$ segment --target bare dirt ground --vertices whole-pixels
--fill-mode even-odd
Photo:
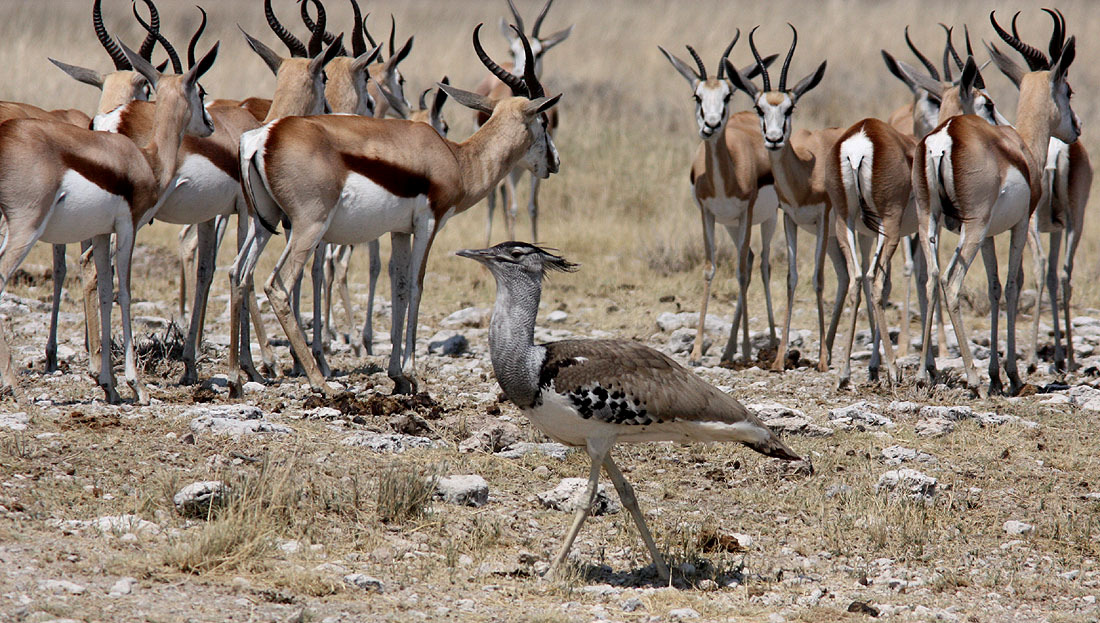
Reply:
[[[64,316],[63,373],[42,375],[47,285],[31,278],[2,303],[27,368],[20,389],[34,404],[20,408],[8,397],[0,440],[0,613],[6,620],[161,621],[537,620],[541,621],[804,620],[863,620],[873,615],[900,620],[999,621],[1093,621],[1098,615],[1100,512],[1097,426],[1092,375],[1070,375],[1071,390],[1013,398],[974,399],[954,381],[925,390],[906,383],[893,390],[859,382],[852,391],[835,391],[835,376],[803,367],[778,375],[753,366],[737,371],[716,367],[716,345],[697,372],[774,420],[794,449],[813,460],[814,475],[732,445],[618,447],[616,454],[636,488],[658,542],[677,569],[672,587],[660,586],[630,520],[623,511],[590,519],[574,549],[575,565],[566,581],[545,581],[539,576],[564,534],[571,515],[542,507],[535,495],[587,470],[584,455],[499,454],[515,442],[540,441],[513,406],[500,402],[488,359],[484,314],[474,312],[458,325],[433,310],[422,327],[420,353],[426,398],[391,399],[382,356],[356,357],[338,341],[331,362],[348,396],[325,403],[297,378],[283,378],[239,403],[260,408],[259,432],[223,434],[199,416],[229,402],[221,376],[201,388],[178,387],[179,362],[151,361],[146,376],[157,404],[107,406],[85,373],[78,313]],[[576,276],[559,278],[547,288],[539,338],[605,335],[617,312],[591,309]],[[480,508],[430,501],[418,516],[425,480],[453,474],[480,474],[489,485],[488,503]],[[225,505],[197,518],[181,517],[171,497],[189,482],[221,480],[230,488]],[[214,303],[202,370],[207,379],[224,359],[224,296]],[[143,332],[162,336],[172,305],[141,302]],[[470,352],[454,357],[429,354],[428,342],[457,332],[469,339]],[[678,303],[632,300],[672,329]],[[1100,343],[1100,321],[1079,320],[1080,354]],[[879,483],[885,473],[915,469],[935,483],[912,476],[892,492]],[[648,342],[662,349],[679,340],[652,324]],[[815,352],[809,322],[799,322],[803,352]],[[969,406],[973,412],[919,412],[925,406]],[[1041,387],[1054,378],[1034,373],[1027,380]],[[569,310],[561,321],[545,321],[552,309]],[[830,412],[863,401],[855,414]],[[394,454],[395,440],[411,447]]]

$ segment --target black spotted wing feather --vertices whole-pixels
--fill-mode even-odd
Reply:
[[[547,388],[552,382],[555,392],[568,396],[582,415],[614,423],[633,424],[646,424],[680,420],[723,423],[760,422],[737,401],[704,381],[662,353],[639,343],[619,340],[567,340],[546,344],[547,356],[540,379],[540,387]]]

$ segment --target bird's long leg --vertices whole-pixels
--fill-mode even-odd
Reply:
[[[603,462],[604,468],[611,479],[618,493],[623,504],[630,513],[644,542],[649,550],[659,577],[666,583],[670,581],[670,573],[667,565],[658,549],[641,512],[632,487],[627,481],[608,453]]]
[[[585,502],[575,513],[573,522],[565,540],[547,572],[547,577],[553,577],[565,561],[568,553],[589,513],[597,495],[599,478],[601,467],[610,449],[611,443],[599,443],[594,440],[590,440],[586,448],[591,460],[591,465],[588,486],[585,497]]]

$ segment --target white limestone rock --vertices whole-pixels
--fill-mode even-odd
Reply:
[[[562,480],[555,489],[537,494],[537,498],[542,505],[547,508],[571,513],[575,512],[587,502],[585,495],[587,491],[588,481],[583,478],[567,478]],[[597,493],[591,509],[591,515],[615,514],[621,510],[618,500],[609,496],[604,485],[600,484],[597,489]]]
[[[485,505],[489,498],[489,486],[485,479],[479,475],[451,475],[439,479],[436,485],[436,495],[445,502],[453,504],[477,507]]]

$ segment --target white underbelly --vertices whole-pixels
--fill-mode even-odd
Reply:
[[[785,214],[791,217],[800,228],[816,235],[821,220],[824,214],[824,204],[811,204],[799,206],[785,205],[783,207]],[[835,228],[831,227],[826,227],[827,231],[830,237],[835,237]]]
[[[218,216],[231,214],[234,208],[236,198],[240,191],[239,183],[204,157],[189,154],[177,170],[177,177],[182,183],[171,190],[163,200],[156,214],[156,220],[177,224],[192,224],[205,222]]]
[[[1020,171],[1011,166],[1007,171],[997,200],[993,206],[987,235],[993,236],[1008,230],[1028,216],[1030,197],[1030,187],[1028,182]]]
[[[415,213],[419,206],[426,206],[426,197],[403,198],[393,194],[368,178],[352,173],[347,179],[324,238],[326,242],[338,244],[357,244],[374,240],[389,232],[412,233]]]
[[[64,174],[56,200],[42,228],[40,240],[53,244],[67,244],[83,241],[97,235],[108,234],[115,231],[116,223],[130,221],[130,207],[123,197],[112,194],[75,172],[70,170]]]

